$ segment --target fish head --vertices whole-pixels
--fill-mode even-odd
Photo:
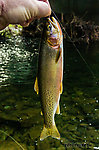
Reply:
[[[56,49],[58,47],[59,47],[62,42],[62,31],[60,26],[57,20],[53,17],[52,18],[48,18],[48,20],[46,24],[47,28],[47,41],[50,47],[52,47]]]

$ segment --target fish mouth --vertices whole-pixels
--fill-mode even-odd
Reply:
[[[54,28],[58,30],[57,20],[53,17],[49,18],[51,17],[46,18],[48,19],[49,24],[52,24]]]
[[[62,34],[61,29],[57,20],[53,17],[50,18],[49,16],[47,19],[47,25],[46,23],[47,27],[47,33],[48,37],[47,35],[47,41],[51,47],[55,47],[53,48],[59,47],[60,43],[61,45],[62,39]]]

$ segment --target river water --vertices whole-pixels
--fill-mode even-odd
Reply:
[[[98,130],[99,124],[99,112],[98,108],[99,92],[99,86],[98,82],[99,78],[99,43],[97,42],[90,45],[86,44],[77,45],[78,49],[79,49],[81,54],[87,62],[94,74],[96,78],[95,80],[91,73],[88,67],[84,62],[71,43],[67,42],[64,38],[64,72],[63,89],[63,93],[61,96],[60,105],[61,111],[61,115],[56,115],[55,119],[57,127],[61,135],[61,139],[60,141],[53,139],[50,137],[41,142],[40,142],[39,138],[43,125],[43,118],[40,114],[41,111],[40,100],[34,91],[34,84],[38,66],[37,64],[38,60],[39,48],[39,44],[40,38],[36,38],[21,36],[13,36],[9,38],[0,39],[0,150],[18,150],[22,149],[22,147],[26,150],[63,150],[69,149],[70,150],[75,149],[79,150],[88,149],[94,149],[98,147],[99,141],[99,134]],[[21,146],[18,145],[19,142]],[[15,140],[18,142],[17,144]]]

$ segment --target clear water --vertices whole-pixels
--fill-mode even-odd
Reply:
[[[38,51],[40,38],[35,39],[28,37],[17,36],[6,39],[1,39],[0,42],[0,150],[18,150],[23,149],[8,136],[9,135],[12,137],[26,150],[63,150],[70,149],[68,150],[92,149],[96,149],[99,145],[99,134],[98,130],[99,126],[99,112],[98,108],[99,92],[99,84],[96,83],[99,79],[99,43],[92,43],[90,46],[85,44],[77,45],[82,55],[90,66],[96,77],[97,81],[93,77],[86,65],[81,58],[71,43],[67,43],[64,39],[64,74],[63,87],[64,87],[60,102],[61,111],[61,115],[56,115],[55,118],[56,123],[61,135],[61,141],[55,140],[50,137],[41,142],[40,142],[39,138],[43,125],[43,118],[40,114],[41,110],[40,104],[40,100],[34,91],[34,84],[37,71]],[[7,134],[2,133],[3,130]]]

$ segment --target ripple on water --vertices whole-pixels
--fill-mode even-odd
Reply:
[[[39,41],[35,39],[29,40],[29,38],[26,42],[26,39],[20,36],[16,36],[18,37],[13,38],[15,37],[10,38],[5,41],[0,43],[0,83],[2,84],[6,84],[10,82],[13,83],[11,82],[21,83],[25,82],[24,78],[25,80],[29,75],[33,79],[32,71],[31,70],[35,69],[34,64],[35,64],[37,60],[35,58],[37,57],[38,53],[38,44],[40,44],[36,42]],[[34,65],[31,65],[32,64]]]

